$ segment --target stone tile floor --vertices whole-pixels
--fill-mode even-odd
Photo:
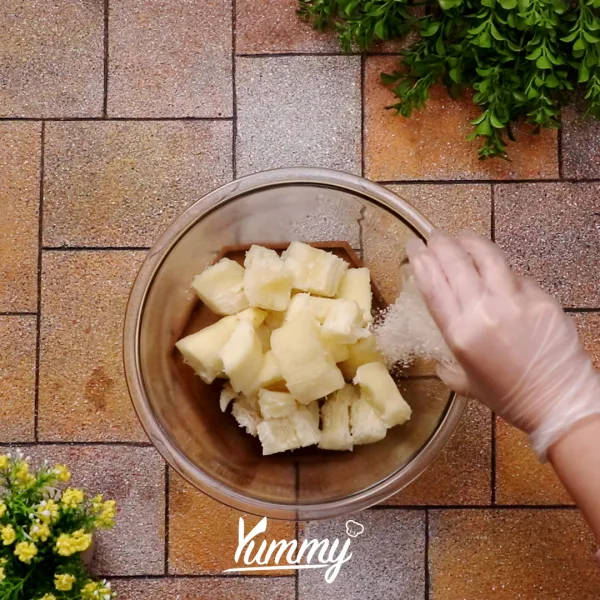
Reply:
[[[385,111],[392,95],[378,83],[378,72],[395,64],[391,55],[343,55],[329,35],[317,33],[295,19],[295,0],[104,0],[4,0],[0,5],[0,355],[0,443],[31,447],[30,454],[70,462],[84,485],[112,492],[121,507],[119,526],[100,540],[94,570],[112,579],[122,599],[239,600],[332,598],[369,600],[590,599],[599,597],[600,575],[591,558],[593,543],[580,517],[548,467],[537,465],[522,436],[473,403],[452,441],[434,465],[417,483],[381,506],[355,517],[368,526],[352,560],[332,587],[314,576],[224,577],[219,574],[232,564],[239,514],[194,491],[163,464],[136,421],[123,380],[120,351],[122,316],[128,290],[147,248],[170,219],[210,189],[243,174],[270,167],[301,164],[339,168],[383,182],[423,211],[437,225],[454,231],[469,226],[498,241],[517,270],[533,276],[571,311],[598,366],[600,359],[600,124],[582,119],[575,104],[565,109],[563,130],[536,136],[523,130],[521,143],[511,147],[512,162],[479,162],[464,137],[473,108],[466,102],[452,103],[439,88],[427,108],[408,122]],[[304,535],[336,537],[342,522],[304,524]],[[270,524],[276,539],[294,537],[293,523]]]

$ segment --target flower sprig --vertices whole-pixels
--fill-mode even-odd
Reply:
[[[113,500],[104,500],[101,495],[90,497],[81,489],[73,487],[62,488],[71,480],[71,474],[66,465],[49,466],[46,461],[36,471],[31,469],[30,459],[19,452],[0,454],[0,600],[110,600],[116,596],[108,583],[95,581],[88,574],[81,555],[92,546],[94,531],[114,527],[117,506]]]

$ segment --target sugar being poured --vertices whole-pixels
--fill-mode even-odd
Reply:
[[[454,358],[444,340],[440,331],[429,313],[424,300],[415,282],[414,276],[410,274],[405,279],[403,288],[395,303],[389,306],[381,315],[382,319],[374,328],[374,333],[378,347],[386,359],[390,367],[397,364],[407,366],[416,358],[448,362],[452,362]]]

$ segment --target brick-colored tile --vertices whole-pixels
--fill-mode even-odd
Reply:
[[[580,313],[570,314],[576,324],[583,343],[586,350],[590,355],[595,368],[600,370],[600,312],[596,313]]]
[[[299,571],[299,600],[308,600],[315,598],[322,600],[362,600],[369,598],[380,600],[422,600],[424,596],[425,578],[424,570],[425,530],[424,514],[419,511],[380,510],[362,512],[347,518],[304,524],[303,538],[333,541],[339,539],[340,546],[348,539],[352,540],[348,551],[352,552],[352,558],[342,566],[336,580],[327,584],[322,568]],[[364,532],[356,538],[348,538],[346,531],[346,523],[349,518],[364,526]]]
[[[108,116],[151,117],[224,117],[232,115],[231,0],[212,0],[208,2],[180,2],[176,0],[157,2],[150,0],[129,0],[111,3],[110,10]]]
[[[582,102],[574,102],[562,110],[562,159],[563,173],[564,177],[581,178],[600,178],[600,121],[589,115],[585,115],[585,109]]]
[[[600,237],[597,232],[600,219],[597,215],[600,185],[583,183],[577,184],[566,183],[556,184],[532,184],[498,185],[495,190],[495,206],[496,240],[507,254],[511,266],[520,274],[529,275],[538,281],[545,290],[557,297],[563,305],[577,307],[599,307],[598,260],[600,253]]]
[[[125,383],[122,362],[122,333],[123,317],[130,287],[145,253],[132,251],[86,252],[45,252],[43,258],[39,417],[39,434],[41,440],[91,441],[140,440],[146,439],[135,415]]]
[[[286,578],[248,578],[244,579],[216,578],[200,579],[196,578],[117,580],[112,582],[112,589],[117,592],[119,600],[163,600],[167,598],[179,600],[222,600],[226,598],[232,598],[236,600],[295,600],[294,578]]]
[[[554,471],[549,463],[541,464],[535,454],[528,445],[527,435],[497,417],[496,422],[496,501],[500,504],[571,504],[572,500],[560,482]]]
[[[485,505],[491,502],[491,418],[490,411],[475,401],[471,401],[468,406],[462,419],[450,441],[433,463],[421,476],[406,489],[389,499],[385,504],[398,505]]]
[[[36,316],[0,316],[0,442],[30,441],[34,439],[35,355],[36,349]]]
[[[37,123],[19,122],[0,122],[0,204],[2,208],[2,215],[0,219],[0,311],[35,311],[37,306],[37,273],[39,182],[41,133],[41,125]]]
[[[471,229],[482,235],[489,237],[491,228],[491,187],[487,184],[406,184],[386,186],[417,209],[436,227],[454,233],[459,233],[466,229]]]
[[[380,82],[380,72],[392,72],[397,67],[397,57],[367,57],[365,88],[365,162],[366,176],[375,180],[450,179],[508,179],[553,178],[558,176],[557,131],[545,131],[538,135],[531,135],[517,127],[518,143],[508,143],[510,162],[500,159],[478,161],[477,143],[467,141],[466,137],[472,130],[470,123],[478,114],[479,110],[468,97],[455,101],[448,96],[443,85],[435,86],[431,91],[427,106],[407,120],[384,108],[394,103],[394,93]]]
[[[318,31],[296,14],[298,0],[236,0],[236,52],[246,54],[256,54],[286,52],[333,52],[338,51],[340,47],[335,33],[331,31]]]
[[[71,122],[47,124],[46,137],[44,228],[44,244],[52,246],[150,246],[176,216],[203,195],[231,179],[231,122]]]
[[[95,549],[91,570],[100,576],[115,575],[152,575],[164,573],[165,503],[165,464],[153,447],[139,447],[79,445],[75,446],[39,446],[25,450],[35,461],[48,460],[50,464],[67,464],[74,475],[69,485],[82,488],[92,495],[102,493],[106,499],[115,499],[118,510],[115,527],[111,530],[98,532],[95,536]]]
[[[0,5],[0,71],[2,78],[0,85],[0,117],[87,117],[100,116],[102,112],[104,82],[103,77],[103,2],[81,2],[74,0],[56,0],[52,2],[41,0],[4,0]]]
[[[429,553],[432,600],[487,600],[491,597],[500,600],[523,598],[539,600],[580,600],[597,598],[600,582],[600,571],[594,558],[596,547],[593,537],[580,514],[573,510],[449,510],[430,512],[430,540]]]
[[[360,61],[358,56],[297,56],[293,57],[237,58],[236,78],[238,109],[237,156],[238,175],[279,167],[302,166],[326,167],[360,174],[361,160],[360,126],[361,120]]]
[[[227,569],[237,567],[234,558],[238,543],[238,532],[239,518],[244,516],[246,533],[257,524],[260,519],[227,507],[195,489],[178,475],[170,471],[170,482],[169,559],[169,573],[178,575],[217,574]],[[295,524],[287,521],[270,520],[265,535],[254,538],[258,547],[262,539],[273,540],[292,540],[295,536]],[[289,572],[267,571],[267,575],[289,574]]]

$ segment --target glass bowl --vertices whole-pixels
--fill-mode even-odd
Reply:
[[[370,267],[379,305],[393,303],[401,288],[400,266],[405,260],[405,245],[411,237],[426,238],[433,227],[408,203],[385,188],[356,176],[317,168],[290,168],[258,173],[223,186],[196,202],[171,224],[149,252],[133,285],[127,308],[124,331],[124,357],[127,382],[135,409],[149,438],[170,466],[197,488],[229,506],[258,515],[291,520],[307,520],[340,516],[368,507],[398,492],[422,473],[444,446],[458,423],[465,404],[435,377],[434,365],[421,361],[397,377],[399,388],[414,411],[409,423],[390,429],[386,438],[378,443],[356,447],[353,452],[334,452],[310,448],[263,457],[259,442],[240,429],[231,415],[220,412],[218,400],[220,383],[207,386],[184,364],[174,345],[177,340],[207,324],[205,310],[189,288],[193,276],[225,254],[256,243],[276,247],[294,240],[331,245],[356,263]]]

